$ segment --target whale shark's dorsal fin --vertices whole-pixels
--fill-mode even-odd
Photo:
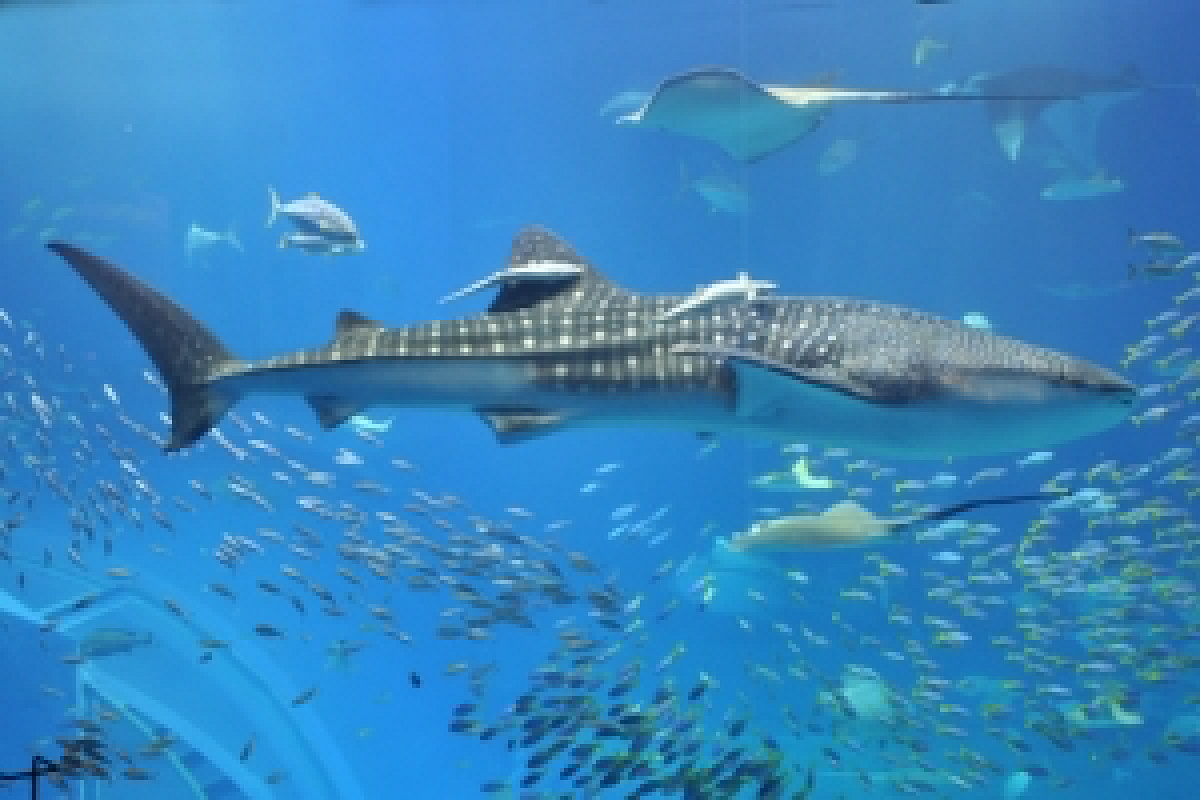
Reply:
[[[597,298],[608,298],[625,292],[599,273],[562,238],[540,226],[530,226],[521,231],[514,241],[508,264],[505,269],[496,272],[442,298],[439,302],[445,303],[494,287],[501,287],[487,313],[503,313],[527,310],[556,301],[559,306],[566,307]]]
[[[514,240],[506,271],[497,275],[504,281],[502,287],[488,309],[489,313],[510,312],[533,308],[557,298],[574,289],[612,285],[580,256],[570,244],[553,232],[539,226],[529,226],[522,230]]]
[[[351,333],[358,332],[369,329],[378,329],[384,327],[380,323],[370,319],[361,313],[350,310],[342,310],[338,315],[335,321],[335,339]]]

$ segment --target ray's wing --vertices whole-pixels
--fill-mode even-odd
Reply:
[[[622,122],[647,126],[708,140],[718,145],[734,158],[748,164],[782,148],[816,129],[828,107],[824,106],[805,106],[791,103],[734,70],[722,68],[705,68],[688,72],[663,80],[641,109],[623,118]]]

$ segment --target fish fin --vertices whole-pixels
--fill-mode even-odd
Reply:
[[[573,416],[566,412],[516,408],[481,408],[476,411],[492,431],[501,444],[515,444],[558,431],[563,429]]]
[[[335,340],[343,336],[367,330],[377,330],[384,327],[379,323],[358,312],[350,310],[341,310],[335,321]]]
[[[995,138],[1010,161],[1018,161],[1026,134],[1027,124],[1025,118],[1018,116],[1013,116],[1008,118],[995,121],[992,126]]]
[[[269,212],[265,227],[270,227],[276,220],[281,206],[279,201],[279,197],[274,187],[268,186],[269,208]]]
[[[182,449],[207,433],[236,402],[237,394],[219,388],[210,376],[220,367],[234,363],[237,359],[206,326],[164,295],[113,264],[64,242],[52,241],[46,246],[66,261],[118,315],[149,356],[168,387],[171,412],[171,437],[165,449],[169,452]]]
[[[623,291],[596,270],[576,252],[572,246],[556,234],[540,226],[529,226],[521,231],[514,240],[508,263],[508,270],[533,267],[538,264],[559,264],[576,270],[561,277],[549,277],[532,274],[527,278],[502,274],[504,282],[488,309],[488,313],[500,313],[530,309],[555,302],[565,303],[570,295],[583,291],[590,294],[600,292],[619,293]]]
[[[349,402],[335,396],[319,395],[310,395],[305,398],[318,417],[318,421],[323,430],[328,431],[338,427],[351,417],[361,412],[364,408],[357,404]]]
[[[755,416],[774,403],[775,399],[794,390],[796,381],[842,394],[865,402],[893,404],[902,399],[889,396],[883,389],[854,379],[851,375],[837,373],[829,368],[817,367],[806,368],[777,361],[753,352],[707,345],[687,344],[674,347],[671,352],[676,355],[703,355],[727,360],[732,368],[734,379],[735,412],[740,416]]]
[[[788,396],[795,391],[797,379],[808,385],[864,400],[871,399],[865,392],[847,382],[819,374],[815,371],[782,369],[766,363],[736,358],[732,363],[735,380],[735,414],[740,417],[753,418],[771,414],[788,403]]]

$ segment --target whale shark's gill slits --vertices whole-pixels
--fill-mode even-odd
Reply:
[[[215,371],[236,361],[235,357],[208,328],[166,297],[114,265],[69,244],[55,241],[48,243],[49,249],[64,258],[118,315],[138,340],[167,385],[170,397],[172,426],[167,451],[176,451],[194,442],[210,430],[236,401],[236,395],[217,389],[210,380]]]

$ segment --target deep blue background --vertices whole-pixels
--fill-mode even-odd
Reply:
[[[1,306],[67,350],[92,386],[108,381],[120,391],[126,412],[150,423],[163,407],[161,395],[139,379],[148,362],[121,325],[40,243],[38,233],[53,224],[55,237],[111,236],[93,248],[177,298],[246,358],[321,344],[344,307],[396,324],[480,310],[482,296],[442,308],[438,298],[501,267],[514,232],[530,222],[550,226],[619,283],[638,289],[684,291],[747,269],[789,293],[858,295],[953,317],[983,311],[999,331],[1112,365],[1187,281],[1140,282],[1097,297],[1065,299],[1038,288],[1078,282],[1119,287],[1132,260],[1126,228],[1163,228],[1195,240],[1197,99],[1191,90],[1149,90],[1120,103],[1104,120],[1096,146],[1101,165],[1128,187],[1121,194],[1055,203],[1038,197],[1054,174],[1034,159],[1011,165],[995,144],[978,103],[837,109],[815,135],[752,167],[737,166],[708,144],[614,125],[598,113],[610,97],[697,65],[731,65],[764,82],[796,82],[836,69],[838,85],[919,89],[1030,64],[1062,65],[1108,74],[1135,62],[1152,83],[1200,81],[1194,38],[1200,12],[1180,0],[1127,3],[963,0],[943,7],[861,0],[805,10],[769,2],[544,2],[96,3],[0,12],[0,168]],[[459,493],[485,515],[524,505],[544,519],[574,519],[565,537],[629,581],[632,593],[663,558],[708,552],[712,536],[744,528],[756,507],[792,502],[748,489],[749,476],[787,465],[772,446],[730,439],[707,456],[692,436],[654,431],[581,432],[503,449],[474,418],[403,411],[387,437],[388,453],[420,465],[416,486]],[[403,677],[411,668],[436,676],[457,649],[424,641],[405,649],[376,645],[351,682],[326,677],[323,714],[373,797],[402,778],[412,797],[471,796],[480,781],[513,768],[503,749],[443,735],[446,710],[463,694],[459,685],[432,679],[423,692],[406,692]],[[350,211],[369,244],[363,255],[330,260],[275,248],[280,229],[263,230],[268,184],[289,198],[314,190]],[[1170,442],[1157,433],[1127,426],[1060,449],[1050,470],[1087,467],[1105,457],[1148,460]],[[605,537],[612,509],[633,501],[646,513],[669,504],[672,538],[658,549]],[[681,165],[692,174],[724,174],[746,182],[752,209],[747,216],[710,213],[699,195],[678,191]],[[214,247],[201,265],[184,260],[183,237],[192,222],[217,231],[234,225],[246,252]],[[688,638],[693,669],[705,664],[705,648],[728,652],[702,615],[664,633],[662,649]],[[161,463],[164,485],[231,468],[201,454]],[[838,137],[860,141],[858,160],[830,177],[815,169],[822,152]],[[291,642],[277,654],[299,687],[317,670],[311,650]],[[254,405],[276,420],[316,430],[301,402],[266,400]],[[500,663],[525,664],[534,635],[513,635],[488,645]],[[198,589],[214,569],[199,548],[170,574]],[[964,477],[993,461],[899,465],[904,478],[950,469]],[[851,582],[861,558],[837,555],[827,565],[833,586]],[[311,450],[328,459],[338,446],[370,449],[341,431],[317,440]],[[0,766],[26,758],[27,738],[0,735]],[[917,68],[911,54],[923,35],[951,45]],[[578,492],[607,461],[624,464],[596,494]],[[220,520],[199,523],[197,535],[210,537],[234,524],[241,509],[232,506]],[[1196,767],[1179,762],[1147,774],[1185,783]],[[347,634],[332,621],[313,620],[316,641]],[[29,703],[29,731],[44,723],[45,698]],[[12,638],[0,650],[5,666],[16,662],[23,640]],[[76,211],[56,224],[46,216],[62,206]],[[520,690],[521,667],[512,668],[510,693]]]

